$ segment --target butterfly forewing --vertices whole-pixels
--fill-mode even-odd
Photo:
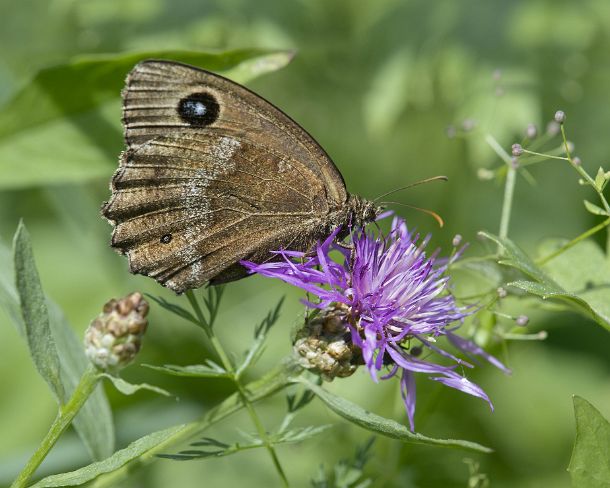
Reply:
[[[282,248],[306,250],[325,230],[324,223],[328,214],[344,205],[348,196],[341,175],[326,154],[308,134],[278,109],[248,90],[217,75],[173,62],[149,61],[138,64],[130,73],[123,95],[124,103],[123,118],[127,147],[112,181],[112,196],[102,212],[115,226],[111,245],[128,255],[131,271],[151,276],[178,292],[210,282],[223,282],[244,276],[245,272],[236,262],[246,258],[261,262],[271,257],[270,251]]]

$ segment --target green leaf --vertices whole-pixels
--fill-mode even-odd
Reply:
[[[170,365],[159,366],[144,364],[145,367],[168,374],[176,376],[189,377],[216,378],[225,378],[230,376],[225,370],[216,364],[210,361],[211,365],[208,366],[204,365],[190,365],[186,366]]]
[[[584,205],[587,211],[593,214],[593,215],[608,216],[608,213],[602,208],[586,200],[584,200]]]
[[[519,280],[506,284],[516,287],[545,299],[552,298],[563,301],[579,312],[596,321],[606,329],[610,329],[610,263],[600,248],[591,240],[582,241],[551,260],[541,268],[536,265],[522,249],[508,239],[501,239],[491,234],[480,233],[485,237],[500,245],[505,252],[498,262],[519,270],[535,281]]]
[[[42,69],[0,111],[0,189],[26,187],[35,185],[65,182],[78,182],[111,175],[116,165],[116,158],[122,147],[119,98],[126,74],[139,61],[152,58],[177,60],[221,73],[243,83],[263,74],[284,67],[292,58],[294,53],[287,51],[250,49],[213,53],[186,51],[154,51],[80,57],[66,63]]]
[[[66,399],[65,393],[60,374],[60,361],[54,338],[51,331],[48,312],[44,295],[34,260],[29,234],[24,224],[20,222],[13,240],[14,264],[16,288],[18,293],[29,352],[36,368],[42,377],[46,381],[59,403],[64,403]]]
[[[367,411],[361,407],[345,399],[335,395],[304,378],[300,377],[294,380],[301,383],[314,393],[333,411],[345,419],[363,428],[379,434],[405,442],[420,444],[425,444],[456,448],[487,453],[492,452],[491,449],[470,441],[447,439],[436,439],[412,432],[406,426]]]
[[[114,450],[114,429],[111,410],[101,385],[96,388],[73,421],[73,426],[91,455],[93,459],[102,459],[110,455]],[[85,355],[82,343],[76,336],[58,306],[47,298],[46,301],[49,318],[49,323],[60,363],[60,376],[64,391],[64,398],[59,399],[63,402],[73,392],[89,362]],[[0,269],[4,270],[0,275],[0,304],[7,312],[17,329],[25,339],[26,327],[20,311],[19,297],[15,287],[11,280],[13,276],[13,267],[9,249],[0,243]]]
[[[78,486],[92,481],[99,476],[106,473],[110,473],[119,469],[129,462],[138,458],[160,444],[165,440],[170,438],[185,426],[179,425],[150,434],[133,442],[123,449],[118,451],[103,461],[97,462],[71,472],[50,476],[42,479],[31,488],[63,487],[68,486]]]
[[[165,390],[155,386],[144,383],[140,384],[133,384],[126,381],[121,378],[106,373],[102,373],[99,375],[108,379],[112,382],[116,389],[125,395],[131,395],[141,390],[146,390],[166,396],[171,396],[171,394]]]
[[[600,167],[596,175],[594,182],[595,186],[599,191],[603,191],[605,186],[606,186],[608,180],[606,176],[606,174],[602,167]]]
[[[610,484],[610,423],[586,400],[577,396],[573,397],[576,425],[576,438],[568,470],[571,476],[573,488],[607,488]]]
[[[156,297],[147,293],[146,295],[162,307],[170,312],[175,314],[193,323],[198,325],[198,322],[194,316],[187,310],[180,306],[171,302],[169,302],[162,297]]]

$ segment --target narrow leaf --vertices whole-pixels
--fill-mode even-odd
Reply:
[[[51,389],[60,404],[66,401],[64,388],[60,376],[60,360],[50,326],[49,317],[44,295],[34,260],[29,234],[24,224],[20,222],[15,235],[13,243],[16,287],[19,297],[27,342],[31,356],[38,371]]]
[[[168,374],[176,376],[189,377],[216,378],[222,378],[231,376],[223,369],[218,369],[202,365],[190,365],[186,366],[170,365],[159,366],[144,364],[145,367]]]
[[[133,384],[126,381],[118,377],[109,374],[103,373],[100,375],[104,377],[111,381],[117,390],[126,395],[131,395],[141,390],[146,390],[154,392],[160,394],[164,396],[171,396],[171,394],[165,390],[155,386],[150,385],[145,383],[139,384]]]
[[[179,425],[150,434],[133,442],[123,449],[118,451],[106,459],[89,465],[71,472],[50,476],[42,479],[31,488],[63,487],[68,486],[79,486],[92,481],[99,476],[106,473],[110,473],[119,469],[130,461],[135,460],[164,441],[180,431],[185,426]]]
[[[195,324],[199,324],[196,319],[190,312],[179,305],[169,302],[161,297],[156,297],[147,293],[146,295],[162,307],[170,312],[175,314]]]
[[[93,459],[103,459],[111,455],[114,450],[114,427],[111,410],[102,387],[98,385],[73,421],[73,426],[89,452]],[[66,398],[73,392],[89,362],[84,353],[82,342],[76,336],[60,308],[47,298],[46,301],[49,318],[49,324],[55,344],[60,363],[60,376]],[[17,329],[25,339],[26,328],[20,309],[19,297],[12,279],[14,275],[10,249],[0,243],[0,267],[3,271],[0,275],[0,304],[7,312]]]
[[[586,200],[583,201],[585,207],[587,211],[594,215],[607,216],[608,216],[608,213],[602,208]]]
[[[429,438],[421,434],[409,431],[407,427],[394,421],[367,411],[361,407],[345,399],[335,395],[315,384],[299,376],[295,381],[302,383],[314,393],[333,411],[345,419],[363,428],[379,434],[405,442],[420,444],[425,444],[456,448],[487,453],[492,452],[491,449],[476,443],[464,440],[442,439]]]
[[[576,425],[576,438],[568,470],[571,476],[573,488],[607,488],[610,483],[610,423],[586,400],[577,396],[573,397]]]

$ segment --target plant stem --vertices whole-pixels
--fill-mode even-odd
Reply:
[[[136,468],[148,464],[157,459],[156,455],[165,452],[172,447],[185,442],[200,435],[208,428],[242,409],[245,406],[239,393],[234,393],[207,412],[199,419],[183,426],[181,429],[134,460],[102,476],[95,484],[96,488],[114,487],[131,472]],[[247,384],[244,389],[248,394],[248,399],[251,404],[268,397],[281,390],[291,383],[291,378],[300,372],[300,367],[294,362],[284,360],[275,368],[261,378]]]
[[[246,408],[257,430],[261,440],[267,449],[271,457],[276,470],[282,481],[283,486],[288,487],[289,483],[273,445],[270,441],[266,431],[239,377],[236,373],[235,367],[216,336],[212,327],[210,327],[205,319],[196,297],[190,289],[186,293],[189,300],[202,327],[206,333],[214,350],[220,359],[223,366],[236,387],[239,395],[243,404]]]
[[[536,261],[536,264],[541,265],[545,264],[557,256],[566,251],[575,245],[579,242],[587,238],[606,227],[610,224],[610,217],[604,221],[596,226],[586,231],[570,241],[555,251],[544,257]]]
[[[507,173],[506,177],[503,202],[499,233],[499,237],[503,240],[507,238],[510,219],[516,179],[516,172],[511,163],[511,158],[508,154],[491,134],[487,134],[485,137],[486,142],[507,165]],[[501,252],[501,246],[499,246],[498,252]]]
[[[11,488],[20,488],[25,487],[29,479],[35,472],[64,431],[65,431],[93,391],[99,380],[96,369],[90,364],[83,374],[71,397],[67,403],[61,406],[57,415],[47,434],[24,468],[20,473],[11,486]]]

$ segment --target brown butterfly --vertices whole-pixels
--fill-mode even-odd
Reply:
[[[239,279],[248,274],[238,261],[245,259],[260,263],[274,258],[270,251],[281,249],[309,251],[318,240],[326,238],[337,226],[362,225],[375,219],[380,210],[374,203],[348,193],[342,176],[328,155],[307,132],[275,106],[244,87],[218,75],[177,62],[150,60],[137,64],[128,75],[123,93],[123,121],[127,148],[120,157],[120,165],[111,182],[112,197],[102,208],[102,215],[113,224],[112,247],[127,255],[131,272],[149,276],[178,293],[210,283],[217,284]]]

